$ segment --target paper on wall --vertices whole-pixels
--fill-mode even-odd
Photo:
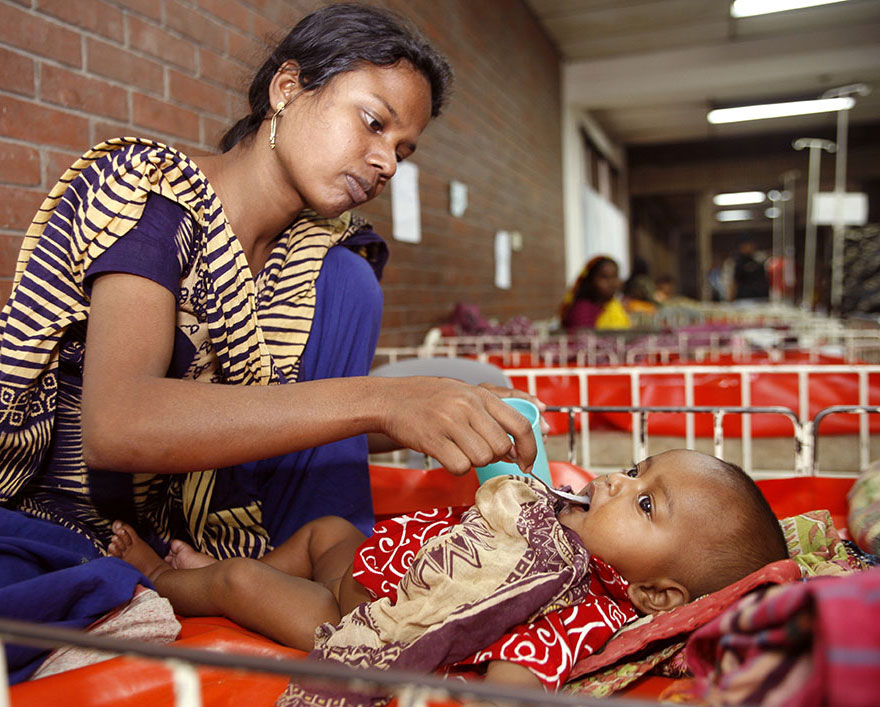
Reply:
[[[392,191],[391,196],[392,206],[393,236],[396,240],[413,243],[421,242],[420,207],[418,184],[418,167],[412,162],[402,162],[397,165],[397,171],[391,182]]]
[[[501,289],[511,289],[511,243],[510,234],[506,231],[498,231],[495,236],[494,251],[495,249],[495,286]]]

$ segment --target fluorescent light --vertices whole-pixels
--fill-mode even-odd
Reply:
[[[734,0],[730,7],[730,15],[736,18],[767,14],[841,2],[846,0]]]
[[[773,206],[766,209],[764,213],[765,216],[770,219],[774,219],[780,217],[782,212],[780,208],[775,206]]]
[[[746,106],[711,110],[707,115],[708,122],[713,124],[737,122],[817,113],[852,109],[855,104],[855,99],[851,97],[832,98]]]
[[[741,210],[724,210],[716,213],[716,219],[721,222],[740,221],[751,220],[753,216],[750,210],[743,209]]]
[[[765,193],[758,191],[744,191],[746,192],[724,193],[714,195],[713,199],[713,203],[718,206],[730,206],[750,204],[757,204],[762,203],[765,199]]]

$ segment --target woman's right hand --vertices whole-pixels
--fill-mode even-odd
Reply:
[[[506,458],[512,458],[523,471],[530,469],[536,457],[537,445],[529,421],[490,390],[449,378],[424,377],[379,378],[388,389],[381,394],[383,405],[381,416],[382,431],[403,446],[423,453],[436,460],[451,473],[461,476],[475,466],[481,466]]]

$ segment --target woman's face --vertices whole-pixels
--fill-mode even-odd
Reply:
[[[339,74],[320,90],[303,92],[284,110],[279,121],[276,153],[285,168],[286,177],[305,205],[325,217],[333,217],[376,197],[395,173],[397,164],[415,151],[418,138],[430,120],[431,90],[427,79],[406,61],[384,68],[367,63],[355,70]]]
[[[596,267],[596,271],[592,275],[591,279],[594,291],[598,299],[603,302],[611,300],[619,289],[621,285],[618,273],[618,268],[616,264],[610,261],[604,261]]]

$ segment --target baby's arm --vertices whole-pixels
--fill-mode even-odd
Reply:
[[[485,676],[485,682],[506,686],[514,686],[537,690],[543,690],[543,685],[536,675],[522,665],[506,661],[496,660],[488,664]],[[502,701],[497,702],[487,699],[478,699],[474,700],[468,700],[462,703],[464,707],[497,707],[502,704],[507,704]]]
[[[512,685],[529,688],[537,690],[543,690],[543,685],[541,681],[533,672],[523,665],[507,661],[498,660],[489,662],[486,670],[485,679],[486,682],[507,685]]]

